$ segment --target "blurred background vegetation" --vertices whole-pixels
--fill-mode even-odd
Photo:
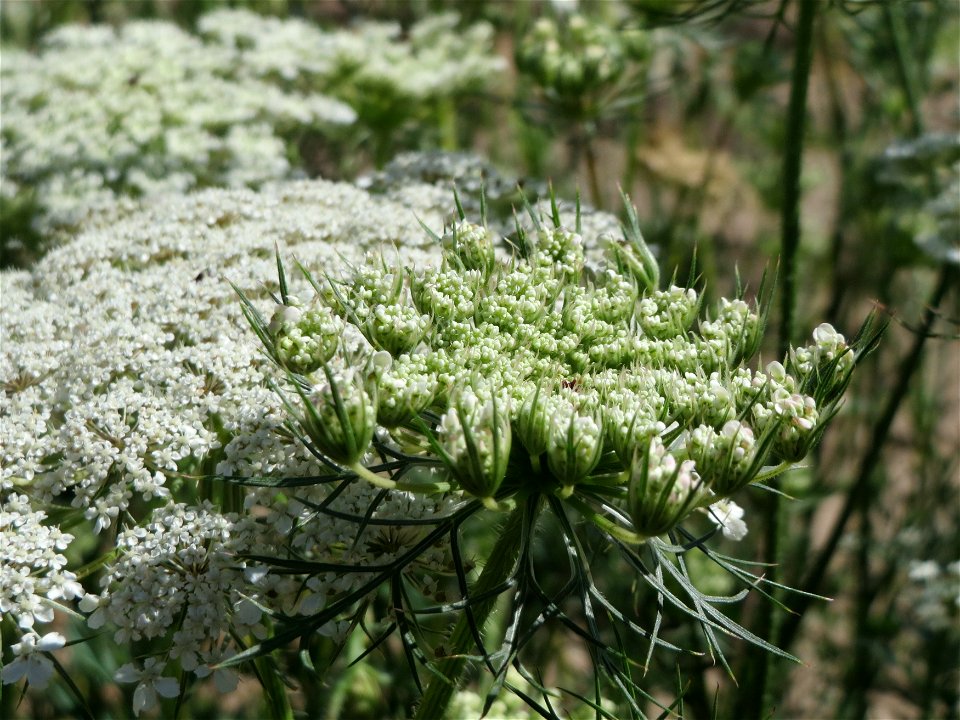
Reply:
[[[847,406],[815,455],[781,487],[793,500],[774,503],[758,492],[747,510],[751,533],[743,549],[785,584],[833,598],[833,603],[792,594],[780,597],[789,610],[770,612],[756,596],[731,611],[737,620],[805,660],[791,667],[744,646],[731,648],[737,684],[707,656],[659,657],[646,675],[650,692],[668,704],[681,693],[686,717],[957,717],[960,712],[960,486],[960,355],[958,351],[960,236],[960,139],[958,135],[960,8],[954,0],[607,0],[505,1],[381,0],[2,0],[0,14],[3,48],[40,49],[45,33],[67,23],[120,25],[132,19],[163,18],[192,31],[204,13],[227,5],[339,28],[368,17],[398,22],[405,29],[437,12],[457,10],[464,25],[484,20],[495,28],[494,47],[508,68],[488,87],[427,107],[399,103],[388,108],[385,127],[364,111],[351,138],[314,138],[296,149],[306,175],[352,180],[383,169],[373,186],[391,176],[390,158],[402,151],[467,151],[490,161],[465,163],[492,185],[505,176],[537,189],[550,180],[563,198],[580,191],[593,207],[617,210],[620,187],[636,202],[646,238],[658,251],[662,265],[684,278],[695,257],[700,287],[711,297],[731,294],[737,273],[755,289],[763,272],[783,262],[789,225],[788,157],[801,162],[795,276],[794,342],[823,320],[850,336],[870,310],[878,309],[893,321],[884,342],[855,382]],[[303,689],[298,706],[312,716],[400,717],[414,696],[399,646],[389,645],[357,667],[346,667],[359,648],[340,653],[320,639],[314,661],[323,674],[291,678]],[[107,637],[74,648],[71,671],[98,716],[125,716],[129,703],[109,681],[115,668]],[[27,265],[51,239],[36,231],[30,194],[1,194],[5,265]],[[544,675],[556,683],[585,669],[589,660],[558,631],[535,646]],[[41,717],[71,716],[71,696],[60,687],[13,710],[5,701],[0,710]],[[257,701],[221,705],[216,697],[196,696],[188,713],[194,717],[258,716]],[[600,546],[593,571],[613,597],[628,598],[635,590]],[[449,180],[433,154],[393,179]],[[698,629],[677,620],[671,632],[697,639]],[[702,582],[728,583],[704,565]],[[792,101],[800,81],[808,83],[805,102]]]

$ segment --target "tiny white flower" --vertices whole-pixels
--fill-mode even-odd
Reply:
[[[743,521],[744,509],[731,500],[722,500],[711,505],[708,514],[710,518],[722,530],[723,536],[731,540],[740,541],[746,536],[748,531],[746,523]]]
[[[172,677],[160,676],[165,664],[157,658],[147,658],[144,663],[143,670],[139,670],[133,664],[129,663],[122,666],[116,671],[114,678],[117,682],[125,683],[138,682],[133,699],[133,708],[138,717],[141,711],[153,709],[160,702],[158,697],[171,698],[178,696],[180,689],[178,680]]]

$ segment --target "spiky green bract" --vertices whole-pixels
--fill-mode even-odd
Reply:
[[[513,426],[515,434],[523,447],[532,458],[539,458],[547,449],[550,435],[549,431],[550,427],[551,408],[549,403],[550,391],[545,389],[544,384],[537,384],[533,393],[527,393],[516,414]]]
[[[618,272],[624,275],[633,277],[643,289],[656,289],[659,284],[659,267],[654,255],[644,240],[640,227],[636,211],[626,194],[621,191],[628,221],[623,230],[623,242],[609,241],[609,249]]]

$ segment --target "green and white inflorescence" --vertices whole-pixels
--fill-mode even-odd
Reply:
[[[725,524],[710,507],[804,456],[821,435],[852,373],[856,354],[832,327],[823,324],[813,333],[813,343],[758,371],[746,365],[759,349],[765,322],[761,303],[724,299],[704,312],[697,290],[672,285],[660,290],[657,264],[633,221],[619,242],[609,242],[607,267],[586,271],[581,233],[531,211],[536,230],[528,233],[518,228],[519,248],[510,259],[496,259],[494,232],[463,217],[435,238],[443,253],[440,267],[391,266],[383,257],[369,256],[365,264],[314,283],[317,295],[306,310],[292,297],[280,301],[269,325],[259,321],[262,335],[276,362],[292,374],[307,409],[299,415],[304,436],[326,456],[348,467],[357,465],[365,449],[352,442],[377,436],[413,455],[435,456],[444,465],[450,486],[489,504],[538,492],[568,498],[582,491],[619,498],[630,520],[621,528],[636,540],[666,534],[696,511],[712,516],[728,536],[740,539],[747,531],[741,520]],[[349,349],[335,347],[339,336],[356,338]],[[358,367],[365,367],[365,382],[357,382]]]
[[[564,226],[555,201],[546,215],[527,204],[530,231],[517,222],[509,258],[495,252],[504,242],[486,225],[483,199],[479,224],[468,219],[457,196],[457,219],[439,233],[426,230],[442,253],[439,264],[392,263],[378,254],[336,276],[301,270],[316,294],[307,305],[287,293],[286,271],[278,260],[280,294],[271,321],[243,297],[244,314],[297,395],[282,391],[294,434],[333,471],[321,482],[363,483],[410,497],[438,494],[455,503],[450,513],[436,518],[429,538],[448,536],[465,612],[450,637],[449,656],[435,663],[437,678],[425,691],[417,718],[444,716],[469,654],[481,653],[498,689],[511,665],[522,670],[520,637],[530,638],[549,616],[559,616],[610,662],[598,671],[622,689],[635,681],[612,667],[625,659],[592,620],[594,604],[602,605],[607,618],[651,645],[679,649],[642,627],[608,601],[591,578],[589,544],[616,548],[627,569],[669,604],[699,619],[709,649],[726,662],[712,632],[727,632],[785,656],[719,613],[711,604],[741,599],[706,596],[691,582],[681,557],[688,542],[748,586],[763,581],[713,554],[702,542],[714,532],[739,541],[748,533],[743,511],[731,498],[751,484],[765,484],[806,455],[836,412],[856,362],[878,336],[865,331],[852,346],[828,324],[814,330],[813,342],[760,369],[749,365],[762,343],[767,303],[763,287],[757,300],[722,299],[707,309],[694,287],[660,286],[660,271],[629,203],[621,241],[607,239],[605,264],[585,263],[579,211],[572,227]],[[471,514],[509,514],[479,577],[470,588],[456,537]],[[535,541],[558,532],[558,543],[546,543],[569,562],[571,578],[559,595],[539,586]],[[488,598],[515,585],[510,625],[500,650],[490,655],[478,631],[494,604]],[[332,605],[279,638],[241,653],[231,663],[254,657],[349,608],[346,602]],[[399,628],[408,656],[429,665],[412,626]],[[566,596],[577,596],[588,620],[583,626],[559,609]],[[408,604],[393,581],[396,617],[413,617],[424,610]],[[663,581],[669,574],[694,604],[688,606]],[[398,579],[415,548],[384,572]],[[697,517],[709,520],[696,530]]]

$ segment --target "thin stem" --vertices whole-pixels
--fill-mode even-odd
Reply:
[[[806,592],[817,593],[850,519],[857,508],[860,497],[870,489],[870,479],[881,457],[881,450],[885,444],[894,418],[907,392],[911,379],[919,368],[923,350],[938,315],[938,308],[949,290],[957,280],[956,270],[952,266],[943,265],[937,284],[929,300],[920,326],[917,331],[913,346],[901,364],[897,376],[897,384],[889,395],[887,402],[873,429],[871,443],[862,461],[858,475],[848,494],[844,505],[823,547],[812,564],[811,569],[800,587]],[[802,594],[793,607],[794,613],[787,618],[780,629],[776,645],[785,649],[790,647],[795,638],[803,618],[811,603],[811,598]]]
[[[902,13],[902,6],[897,3],[884,3],[884,12],[892,35],[897,69],[910,112],[911,126],[911,131],[914,136],[920,136],[924,131],[922,116],[916,85],[916,77],[912,63],[912,56],[908,45]]]
[[[450,484],[445,482],[427,483],[408,483],[401,481],[395,481],[377,474],[371,471],[362,464],[358,463],[348,468],[359,477],[382,489],[429,493],[445,492],[450,490]]]
[[[447,707],[467,666],[467,656],[474,647],[474,638],[468,617],[465,612],[459,618],[449,642],[451,656],[437,663],[437,669],[442,677],[432,677],[415,716],[416,720],[436,720],[445,717]],[[471,590],[478,596],[503,584],[509,577],[514,567],[522,542],[526,510],[526,504],[520,504],[508,517],[505,524],[481,574]],[[494,607],[497,597],[492,596],[474,604],[472,608],[473,617],[477,627],[482,628]]]
[[[586,163],[591,197],[594,207],[601,210],[603,206],[598,174],[596,154],[593,143],[593,134],[589,128],[584,128],[583,133],[584,154]]]

